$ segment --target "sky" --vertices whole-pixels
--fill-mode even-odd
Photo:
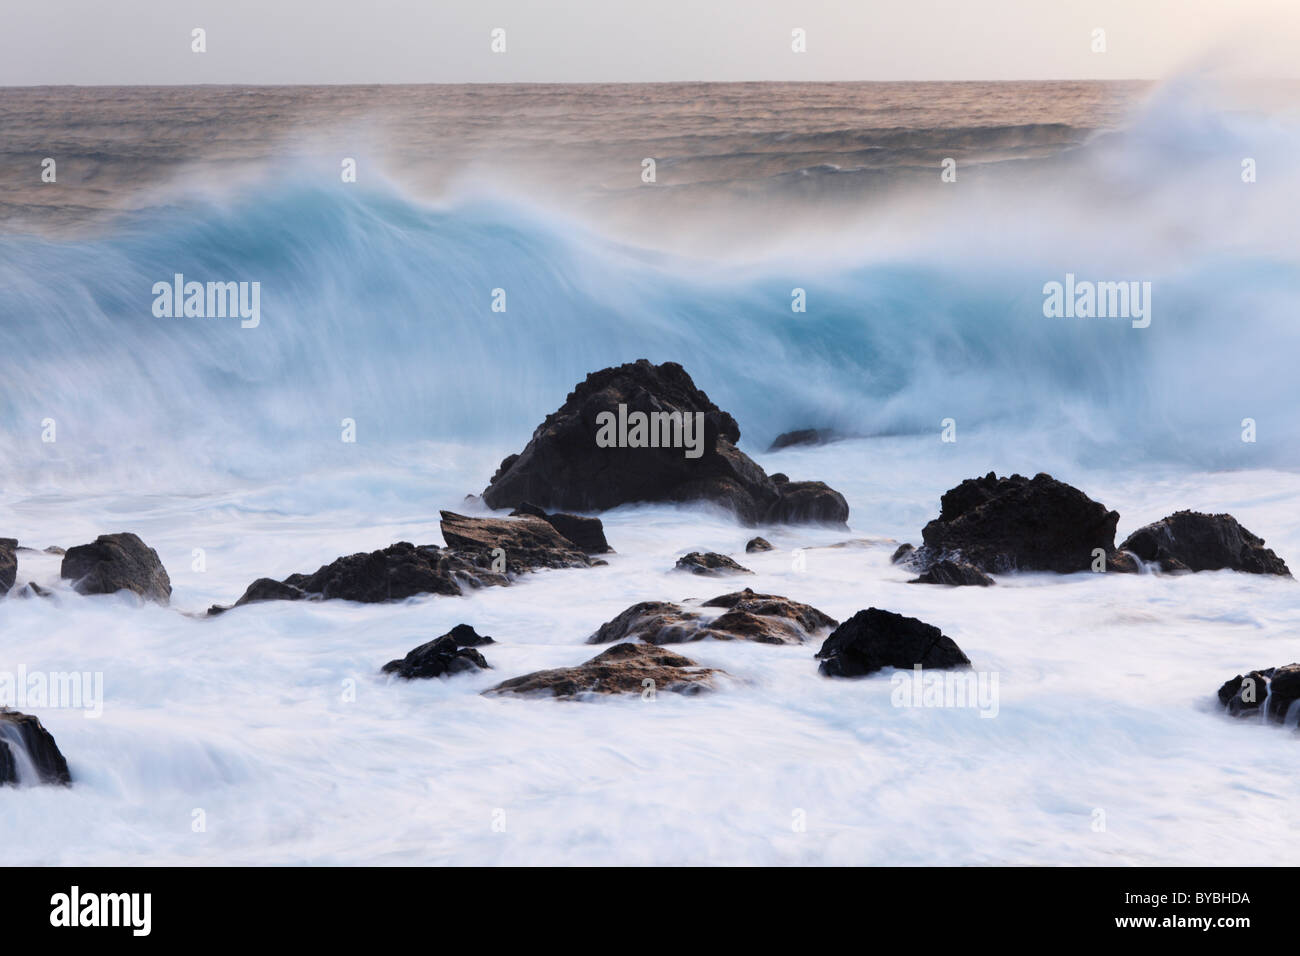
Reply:
[[[0,20],[0,85],[67,84],[573,82],[852,80],[1153,79],[1171,75],[1209,57],[1232,56],[1263,75],[1299,76],[1300,0],[728,0],[157,0],[4,0]],[[207,52],[191,52],[191,31],[205,29]],[[506,52],[493,53],[491,32],[505,29]],[[794,29],[806,31],[806,53],[791,50]],[[1105,30],[1105,52],[1092,51],[1095,29]]]

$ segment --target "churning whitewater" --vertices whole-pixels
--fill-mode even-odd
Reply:
[[[942,156],[944,134],[992,161],[961,166],[959,199],[913,177],[904,129],[867,163],[862,139],[834,129],[732,131],[735,151],[676,187],[664,162],[664,201],[716,239],[712,254],[632,227],[631,198],[600,183],[561,203],[516,178],[430,183],[399,161],[345,188],[307,144],[230,182],[202,168],[125,209],[57,234],[37,234],[12,218],[0,238],[0,536],[18,539],[17,578],[50,594],[0,599],[0,675],[90,674],[91,705],[27,706],[59,742],[73,786],[0,788],[0,859],[9,864],[720,864],[1216,864],[1230,848],[1267,843],[1282,859],[1300,849],[1300,827],[1279,810],[1298,799],[1292,733],[1225,717],[1213,691],[1232,674],[1300,659],[1296,581],[1254,574],[1004,574],[993,587],[916,586],[890,556],[939,513],[940,495],[972,475],[1049,472],[1120,513],[1116,540],[1181,508],[1234,515],[1294,567],[1300,560],[1295,301],[1300,274],[1291,237],[1299,191],[1272,159],[1300,147],[1293,119],[1210,110],[1185,82],[1133,98],[1119,117],[1080,91],[1069,116],[1054,117],[1049,83],[1031,121],[960,130],[959,116],[925,116],[914,137]],[[262,576],[277,579],[401,541],[441,544],[440,510],[488,515],[476,494],[587,373],[640,358],[677,362],[740,427],[740,447],[768,473],[826,480],[850,505],[848,528],[746,526],[707,504],[625,504],[601,515],[612,552],[601,566],[525,573],[514,585],[384,604],[275,600],[205,617]],[[727,675],[714,693],[564,702],[481,695],[509,677],[588,661],[587,637],[635,602],[705,599],[742,587],[807,603],[842,622],[870,606],[920,618],[954,639],[985,681],[972,706],[900,706],[890,671],[851,681],[820,676],[812,645],[706,640],[671,648]],[[171,577],[170,607],[72,590],[55,552],[124,530],[149,542]],[[1147,324],[1044,314],[1044,285],[1068,276],[1152,282]],[[492,637],[487,670],[409,682],[379,668],[463,622]],[[733,581],[684,575],[673,564],[696,550],[731,555],[755,573]],[[832,230],[782,218],[803,189],[843,209]],[[1275,179],[1247,185],[1231,175],[1246,145]],[[819,429],[839,440],[767,451],[789,429]],[[609,96],[610,124],[631,141],[630,106]],[[676,456],[689,461],[695,434],[682,420]],[[189,282],[202,284],[202,308],[186,315]],[[209,282],[235,307],[207,309]],[[610,441],[628,448],[630,431],[614,419]],[[738,157],[764,155],[758,179]],[[745,554],[755,532],[774,549]]]

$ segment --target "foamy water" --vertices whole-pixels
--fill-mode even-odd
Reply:
[[[1300,562],[1295,306],[1294,179],[1282,170],[1298,139],[1288,117],[1221,112],[1178,83],[1142,101],[1102,85],[968,85],[936,100],[933,89],[828,87],[458,91],[172,91],[76,104],[44,117],[38,92],[0,91],[21,149],[39,152],[43,127],[65,133],[91,165],[68,164],[68,194],[10,191],[0,243],[0,533],[37,549],[130,529],[159,551],[175,585],[171,609],[74,594],[59,583],[57,557],[22,551],[18,576],[55,589],[53,599],[0,601],[0,670],[103,672],[103,717],[32,706],[68,757],[74,787],[0,790],[0,859],[7,863],[1218,863],[1235,847],[1267,840],[1281,860],[1297,848],[1293,734],[1219,714],[1213,691],[1233,674],[1300,659],[1296,582],[1238,574],[1009,576],[990,589],[913,586],[888,557],[937,513],[940,494],[967,476],[1048,471],[1122,513],[1118,538],[1179,508],[1232,513],[1294,567]],[[641,504],[607,513],[608,567],[532,574],[512,588],[388,605],[272,602],[201,620],[260,576],[280,577],[399,540],[439,544],[438,509],[458,510],[589,370],[641,357],[678,361],[742,427],[742,446],[769,470],[828,481],[849,499],[852,530],[760,529],[778,551],[743,555],[750,531],[711,511]],[[953,637],[980,670],[999,674],[998,713],[892,706],[889,675],[840,682],[817,675],[816,648],[704,642],[678,649],[732,675],[714,695],[578,702],[484,698],[479,692],[504,678],[594,657],[584,638],[634,601],[711,597],[745,586],[807,602],[841,620],[872,605],[919,617]],[[1066,273],[1153,280],[1153,325],[1044,319],[1040,287]],[[263,323],[153,318],[151,285],[179,271],[192,278],[263,282]],[[483,651],[494,670],[435,681],[391,682],[378,668],[462,621],[498,640]],[[704,548],[733,553],[755,576],[711,581],[669,571],[679,553]],[[764,454],[780,430],[811,425],[873,437]],[[660,191],[611,184],[650,150],[664,159]],[[382,172],[340,186],[337,154],[360,141]],[[272,143],[263,133],[291,106],[308,126],[333,113],[340,124]],[[941,193],[937,160],[956,150],[962,191]],[[1243,154],[1270,172],[1250,186],[1238,177]],[[808,290],[809,312],[789,311],[794,286]],[[509,290],[508,312],[488,310],[494,287]],[[957,419],[957,444],[938,440],[945,417]],[[356,420],[358,442],[340,442],[341,419]],[[1257,420],[1258,441],[1241,442],[1243,418]],[[440,134],[450,159],[423,160]]]

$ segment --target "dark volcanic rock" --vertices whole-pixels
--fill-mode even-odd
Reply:
[[[745,549],[746,553],[752,553],[765,552],[774,550],[773,546],[765,539],[761,537],[754,537],[747,542]]]
[[[470,625],[460,624],[447,633],[410,651],[404,658],[391,661],[382,668],[383,673],[395,673],[399,676],[408,679],[439,677],[476,669],[487,669],[491,666],[474,647],[495,642],[491,637],[478,635]]]
[[[539,671],[507,680],[488,690],[484,694],[545,694],[556,697],[571,698],[600,694],[641,693],[649,689],[687,694],[714,689],[714,677],[725,672],[699,666],[696,662],[660,647],[647,644],[622,643],[615,645],[580,666]]]
[[[35,716],[0,708],[0,784],[47,784],[70,785],[71,779],[67,763],[52,736]],[[37,780],[19,779],[29,760],[35,771]]]
[[[1018,475],[999,479],[991,472],[983,478],[969,479],[942,495],[940,516],[923,528],[924,545],[910,560],[920,571],[943,559],[962,560],[986,572],[1051,571],[1062,573],[1091,570],[1095,548],[1105,551],[1107,571],[1137,571],[1136,561],[1115,548],[1114,535],[1119,516],[1074,487],[1041,473],[1031,479]]]
[[[1224,683],[1218,691],[1218,699],[1232,715],[1242,717],[1257,716],[1262,706],[1268,720],[1295,727],[1297,723],[1294,712],[1300,710],[1296,703],[1300,700],[1300,664],[1293,663],[1277,667],[1252,671],[1245,675],[1239,675]]]
[[[17,548],[17,540],[12,538],[0,538],[0,597],[4,596],[15,583],[17,566],[16,552]]]
[[[768,521],[779,523],[808,523],[846,525],[849,512],[848,504],[842,495],[821,481],[774,482],[781,496],[767,516]]]
[[[717,576],[731,574],[752,574],[753,572],[743,567],[729,557],[715,552],[691,552],[679,558],[675,565],[675,570],[683,570],[702,575]]]
[[[497,548],[504,551],[506,569],[514,574],[539,568],[591,567],[594,563],[576,544],[562,534],[546,520],[528,515],[515,518],[474,518],[447,511],[441,511],[441,529],[446,545],[455,551],[485,555],[490,559]]]
[[[597,511],[636,501],[710,501],[728,508],[744,522],[803,520],[840,520],[841,505],[829,494],[799,489],[795,500],[783,504],[783,494],[760,467],[735,447],[741,433],[732,415],[718,408],[677,363],[654,365],[644,359],[592,373],[568,395],[562,407],[545,418],[521,453],[504,459],[482,497],[491,508],[517,508],[528,501],[539,507],[576,511]],[[702,416],[703,432],[698,457],[688,457],[685,447],[598,447],[597,440],[602,412],[618,416],[622,405],[628,417],[641,412],[660,425]],[[651,427],[658,445],[661,428]],[[629,431],[629,441],[641,441]]]
[[[956,586],[987,586],[995,584],[993,579],[974,566],[963,561],[945,559],[933,563],[927,571],[908,583],[938,584]]]
[[[281,581],[265,578],[257,579],[233,607],[266,600],[340,599],[371,603],[401,600],[421,594],[460,595],[467,589],[509,585],[512,576],[540,568],[590,567],[604,562],[587,556],[545,520],[530,515],[517,518],[472,518],[443,510],[441,526],[448,548],[399,542],[381,550],[342,557],[310,574],[293,574]],[[215,605],[208,612],[211,617],[230,608]]]
[[[407,542],[399,542],[382,550],[341,557],[311,574],[294,574],[281,581],[265,578],[255,581],[233,607],[267,600],[340,599],[369,603],[399,600],[422,594],[459,595],[464,589],[509,584],[506,574],[492,571],[491,555],[459,553],[432,545],[417,546]],[[230,609],[219,605],[211,607],[208,614],[214,616]]]
[[[61,578],[74,580],[74,589],[83,594],[110,594],[122,590],[132,591],[144,599],[167,605],[171,594],[170,580],[156,552],[133,533],[100,535],[93,543],[70,548],[64,556],[61,567]]]
[[[762,594],[746,589],[706,601],[702,606],[708,608],[724,608],[725,612],[713,618],[670,602],[642,602],[627,609],[598,629],[586,642],[596,644],[636,639],[655,645],[690,642],[710,638],[718,640],[749,640],[761,643],[788,644],[803,643],[817,633],[836,626],[836,621],[815,608],[780,596]]]
[[[525,502],[512,512],[512,516],[531,516],[541,518],[551,525],[564,537],[575,544],[579,549],[588,554],[604,554],[613,550],[609,545],[604,534],[602,521],[598,518],[559,512],[549,514],[539,507]]]
[[[590,644],[603,644],[635,638],[654,644],[680,643],[702,638],[701,616],[670,602],[649,601],[635,604],[604,624],[586,640]]]
[[[922,667],[939,669],[970,667],[970,661],[955,643],[936,628],[919,620],[872,607],[859,612],[842,624],[827,638],[815,657],[822,659],[820,670],[825,676],[853,677],[869,674],[887,667],[911,669],[919,663]]]
[[[811,445],[820,445],[831,441],[836,437],[834,432],[829,429],[816,429],[811,428],[795,430],[783,433],[776,438],[769,447],[769,452],[792,446]]]
[[[1264,541],[1246,529],[1230,514],[1212,515],[1183,510],[1138,529],[1120,545],[1123,550],[1130,551],[1145,562],[1158,562],[1165,571],[1185,570],[1196,571],[1227,569],[1252,573],[1289,576],[1290,572],[1283,560],[1270,549],[1264,547]]]
[[[891,557],[891,564],[910,563],[916,551],[916,547],[909,543],[904,543],[897,548]]]

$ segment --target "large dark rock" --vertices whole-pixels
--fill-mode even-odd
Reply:
[[[1300,710],[1296,703],[1300,700],[1300,664],[1292,663],[1283,666],[1251,671],[1245,675],[1238,675],[1223,684],[1218,691],[1218,699],[1232,715],[1240,717],[1259,716],[1262,707],[1265,718],[1273,722],[1286,724],[1294,728],[1297,724],[1296,712]]]
[[[17,546],[17,540],[12,538],[0,538],[0,597],[4,596],[13,586],[16,580],[17,560],[16,556]]]
[[[61,578],[73,580],[76,591],[83,594],[109,594],[124,590],[132,591],[144,599],[167,606],[171,593],[170,580],[156,552],[133,533],[100,535],[93,543],[70,548],[64,556],[61,567]]]
[[[624,503],[644,501],[692,502],[707,501],[722,505],[748,524],[770,521],[843,521],[848,508],[831,493],[792,486],[793,501],[783,504],[786,495],[760,467],[735,447],[741,433],[733,416],[718,408],[677,363],[652,364],[643,360],[593,372],[568,395],[563,405],[540,424],[522,452],[505,458],[482,496],[491,508],[517,508],[526,503],[569,511],[601,511]],[[703,431],[698,457],[688,457],[685,447],[598,447],[601,413],[619,414],[620,406],[632,414],[671,416],[702,416]]]
[[[994,584],[993,579],[972,565],[962,561],[944,559],[934,563],[921,575],[913,579],[908,583],[936,584],[954,586],[989,586]]]
[[[609,545],[604,534],[602,521],[598,518],[562,512],[548,513],[539,507],[530,503],[524,503],[512,512],[512,516],[531,516],[541,518],[550,524],[562,535],[587,554],[604,554],[613,550]]]
[[[922,573],[941,560],[963,561],[985,572],[1048,571],[1063,573],[1092,570],[1094,548],[1104,550],[1107,571],[1137,571],[1136,561],[1115,548],[1114,537],[1119,515],[1075,488],[1040,472],[1032,480],[1019,475],[999,479],[991,472],[982,478],[968,479],[942,496],[940,515],[923,528],[924,545],[903,560]]]
[[[494,553],[503,552],[507,571],[517,573],[542,568],[591,567],[594,562],[573,542],[563,535],[546,520],[528,515],[515,518],[474,518],[447,511],[441,511],[441,529],[446,545],[455,551],[492,557]]]
[[[565,698],[581,698],[590,696],[629,693],[642,694],[648,690],[691,694],[715,688],[714,677],[724,672],[701,666],[687,658],[655,645],[625,643],[615,645],[580,666],[539,671],[507,680],[483,693],[488,694],[534,694]]]
[[[847,523],[849,511],[847,502],[841,494],[820,481],[797,481],[779,480],[784,475],[779,475],[772,478],[781,496],[767,515],[768,522],[794,524],[809,523],[843,525]]]
[[[753,572],[745,568],[729,557],[715,552],[691,552],[678,559],[675,565],[676,570],[689,571],[698,575],[719,576],[731,574],[752,574]]]
[[[887,667],[909,669],[919,664],[925,668],[942,669],[970,667],[970,661],[955,643],[936,628],[917,619],[873,607],[859,612],[843,623],[827,638],[815,656],[821,659],[820,672],[826,676],[853,677],[869,674]]]
[[[756,536],[748,541],[745,548],[746,553],[754,553],[765,552],[774,550],[773,546],[766,539]]]
[[[494,642],[491,637],[478,635],[470,625],[460,624],[447,633],[410,651],[404,658],[391,661],[382,668],[383,673],[394,673],[406,679],[430,678],[490,667],[483,655],[473,648]]]
[[[67,763],[52,736],[35,716],[0,708],[0,784],[45,784],[70,785],[71,779]],[[34,773],[35,779],[27,779],[28,773]]]
[[[1252,573],[1289,576],[1290,572],[1284,561],[1264,545],[1265,541],[1247,530],[1230,514],[1208,514],[1183,510],[1138,529],[1121,544],[1121,548],[1134,554],[1145,562],[1158,564],[1166,571],[1186,570],[1195,571],[1228,569]]]
[[[702,607],[724,609],[724,613],[713,616],[674,603],[658,601],[637,603],[604,624],[588,639],[588,643],[598,644],[629,640],[638,640],[657,645],[691,642],[709,638],[719,640],[748,640],[760,643],[785,644],[801,643],[834,626],[837,622],[814,607],[779,596],[754,593],[751,588],[710,599]]]

